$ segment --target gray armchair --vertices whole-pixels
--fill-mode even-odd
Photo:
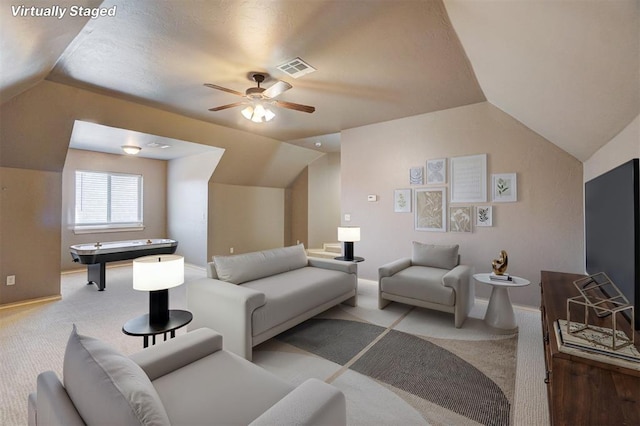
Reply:
[[[460,328],[467,317],[474,304],[475,298],[475,288],[471,280],[472,272],[471,267],[459,264],[458,245],[448,246],[429,245],[413,242],[411,258],[398,259],[379,268],[378,305],[381,310],[393,301],[454,314],[454,323],[456,328]]]

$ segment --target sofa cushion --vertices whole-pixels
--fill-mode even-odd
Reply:
[[[451,270],[459,264],[458,255],[459,245],[433,245],[420,243],[414,241],[412,245],[412,265],[432,267]]]
[[[213,260],[218,278],[223,281],[239,284],[293,270],[307,266],[308,262],[303,243],[293,246],[273,249],[257,252],[228,256],[214,256]]]
[[[443,286],[442,277],[449,271],[445,269],[419,266],[411,266],[389,277],[385,277],[381,279],[380,287],[382,292],[419,300],[429,301],[435,303],[448,306],[454,306],[455,302],[455,292],[451,288]]]
[[[63,379],[66,390],[83,420],[86,424],[151,425],[170,425],[169,419],[161,401],[149,378],[140,367],[131,360],[100,340],[78,334],[74,324],[65,352],[63,366]]]
[[[247,425],[291,391],[294,387],[264,369],[228,351],[218,351],[152,381],[164,403],[172,425]]]
[[[312,267],[306,267],[300,269],[250,282],[244,285],[262,292],[266,295],[267,302],[253,312],[252,321],[252,334],[255,336],[323,304],[342,296],[356,288],[356,280],[355,275],[327,269]]]

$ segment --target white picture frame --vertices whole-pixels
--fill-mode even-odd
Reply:
[[[492,202],[517,202],[517,173],[503,173],[501,174],[492,174]]]
[[[447,179],[446,180],[447,172],[447,160],[448,159],[444,158],[437,159],[427,160],[426,165],[426,184],[445,184]]]
[[[493,207],[489,205],[485,205],[483,206],[475,206],[475,227],[493,227]]]
[[[412,211],[412,189],[395,189],[394,192],[394,212],[399,213],[404,213]]]
[[[446,188],[418,188],[414,190],[415,230],[421,231],[446,232],[447,228],[446,193]]]
[[[473,208],[470,206],[457,206],[453,207],[449,206],[449,232],[472,232],[472,225],[474,221]]]
[[[487,203],[487,154],[474,155],[457,157],[453,157],[449,159],[450,179],[450,190],[451,194],[450,199],[451,203]]]
[[[410,185],[423,185],[424,183],[424,168],[422,167],[411,167],[409,171],[409,181]]]

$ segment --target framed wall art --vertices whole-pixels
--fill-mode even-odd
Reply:
[[[493,211],[492,206],[476,206],[475,219],[475,227],[493,227]]]
[[[424,176],[423,167],[413,167],[411,168],[410,169],[410,177],[409,177],[411,186],[412,185],[423,185],[424,183]]]
[[[415,229],[421,231],[425,231],[446,232],[446,188],[420,188],[414,190]]]
[[[427,160],[426,165],[426,184],[442,184],[446,183],[446,158],[439,159]]]
[[[451,203],[483,203],[487,202],[487,155],[484,154],[470,156],[454,157],[450,159],[450,179]]]
[[[492,174],[492,202],[517,202],[517,178],[516,173],[507,173],[505,174]]]
[[[412,189],[396,189],[394,192],[394,212],[400,212],[398,213],[407,212],[411,212],[412,200],[411,201]]]
[[[470,206],[465,206],[461,207],[449,207],[449,230],[452,232],[472,232],[473,214],[472,215],[473,208]]]

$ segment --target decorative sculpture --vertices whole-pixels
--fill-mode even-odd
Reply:
[[[495,275],[502,275],[506,272],[508,265],[508,256],[506,250],[500,250],[500,258],[492,260],[492,268]]]

